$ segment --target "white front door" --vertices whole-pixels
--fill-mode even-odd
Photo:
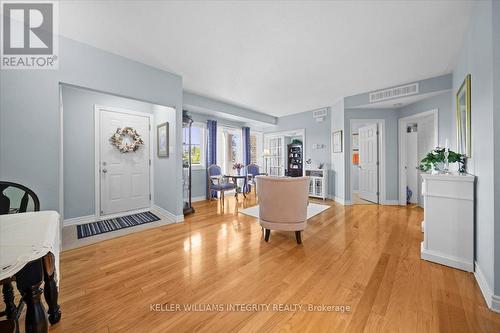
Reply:
[[[360,171],[359,180],[359,194],[360,198],[371,202],[378,203],[378,129],[377,124],[372,124],[367,126],[359,128],[359,167]]]
[[[99,145],[100,149],[99,156],[100,182],[100,215],[104,215],[142,209],[150,207],[150,118],[146,115],[144,116],[99,109]],[[144,142],[135,152],[121,153],[118,148],[111,144],[110,139],[117,129],[117,128],[131,127],[136,130]],[[125,140],[132,139],[126,135]]]

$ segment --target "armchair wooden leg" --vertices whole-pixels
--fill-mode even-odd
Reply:
[[[270,237],[271,230],[269,229],[265,229],[265,241],[268,242]]]
[[[295,231],[295,233],[297,244],[301,244],[302,243],[301,236],[301,231]]]

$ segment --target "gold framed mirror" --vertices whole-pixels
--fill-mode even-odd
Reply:
[[[456,113],[457,135],[457,148],[458,152],[465,154],[469,159],[471,156],[471,76],[472,75],[468,74],[457,92],[456,97]]]

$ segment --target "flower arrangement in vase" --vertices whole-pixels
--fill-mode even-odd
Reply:
[[[244,166],[244,165],[238,162],[237,162],[233,164],[233,170],[237,170],[236,171],[239,176],[241,172],[241,170]]]

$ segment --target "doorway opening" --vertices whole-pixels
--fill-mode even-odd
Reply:
[[[305,129],[298,129],[289,131],[269,133],[264,134],[264,149],[266,152],[266,156],[264,156],[264,169],[267,174],[273,176],[303,176],[305,171],[305,158],[306,154],[305,149],[306,145],[305,138]]]
[[[423,200],[420,176],[419,162],[424,158],[426,154],[438,145],[438,110],[435,109],[399,119],[399,205],[415,204],[423,207]]]

